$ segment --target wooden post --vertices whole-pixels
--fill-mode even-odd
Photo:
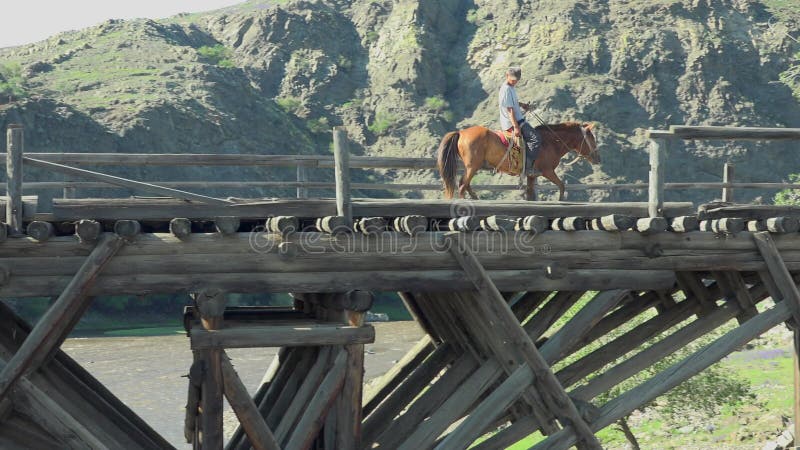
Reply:
[[[662,217],[664,212],[663,210],[664,200],[664,168],[666,148],[667,141],[660,139],[650,139],[650,151],[649,194],[649,202],[648,211],[650,217]]]
[[[733,164],[727,162],[724,164],[723,183],[732,183],[734,176],[734,168]],[[733,202],[733,187],[724,187],[722,191],[722,202]]]
[[[203,351],[205,373],[203,377],[201,391],[201,416],[200,420],[201,438],[201,445],[204,450],[213,450],[222,449],[224,440],[223,429],[223,393],[222,354],[224,350],[220,349],[209,349]],[[225,293],[219,289],[209,288],[195,295],[195,302],[200,313],[202,326],[207,330],[217,330],[222,328],[223,317],[225,306]]]
[[[6,189],[8,200],[6,206],[6,219],[10,228],[10,234],[13,236],[18,236],[23,234],[23,224],[22,220],[23,214],[22,189],[23,173],[24,131],[22,125],[16,124],[10,124],[7,130],[7,185]]]
[[[307,180],[307,168],[304,164],[299,164],[296,168],[296,181],[299,183],[305,183]],[[304,186],[298,185],[296,189],[296,197],[299,199],[303,199],[308,198],[308,189]]]
[[[108,235],[100,241],[56,301],[42,317],[0,374],[0,401],[4,398],[16,381],[26,374],[40,367],[61,344],[80,316],[90,304],[92,297],[88,297],[88,292],[105,266],[126,242],[117,236]]]
[[[793,337],[794,335],[794,353],[793,357],[794,377],[794,402],[793,406],[794,420],[794,429],[795,443],[796,443],[800,434],[800,330],[798,330],[797,325],[794,330]]]
[[[346,217],[348,224],[352,224],[352,206],[350,198],[350,193],[349,150],[347,140],[347,135],[343,127],[335,127],[333,130],[334,154],[335,172],[336,194],[337,215]]]

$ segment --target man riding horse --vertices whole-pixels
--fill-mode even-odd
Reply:
[[[516,137],[522,136],[525,143],[525,148],[527,152],[524,159],[526,167],[524,169],[526,175],[533,175],[533,163],[537,158],[541,139],[537,130],[526,121],[523,111],[527,111],[531,105],[519,101],[515,87],[521,77],[521,67],[510,67],[505,74],[505,81],[501,86],[499,90],[499,115],[501,129],[512,133]]]

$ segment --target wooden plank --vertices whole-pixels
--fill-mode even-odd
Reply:
[[[749,219],[767,219],[775,217],[789,217],[796,218],[800,217],[800,207],[792,205],[730,205],[709,204],[698,207],[698,218],[701,220],[709,220],[725,218],[740,218],[745,217]]]
[[[324,420],[340,391],[345,378],[347,357],[344,351],[340,350],[335,359],[332,367],[319,386],[295,429],[284,448],[288,450],[297,450],[309,448],[322,426]]]
[[[9,226],[11,235],[19,235],[23,233],[23,204],[22,195],[24,139],[24,131],[22,126],[17,124],[8,125],[7,134],[7,149],[8,153],[6,159],[6,183],[7,201],[5,210],[6,216],[6,220]]]
[[[510,424],[509,426],[493,434],[492,436],[471,448],[474,450],[492,450],[511,447],[515,443],[533,433],[536,428],[536,421],[533,417],[525,416]]]
[[[296,327],[292,326],[248,327],[229,328],[211,331],[193,327],[190,337],[192,350],[215,348],[245,348],[326,345],[339,345],[373,343],[375,336],[374,328],[368,325],[361,327],[357,327],[341,325],[319,325]]]
[[[325,372],[329,367],[332,361],[331,356],[331,346],[325,346],[320,349],[315,361],[310,370],[302,375],[303,377],[300,387],[286,410],[282,412],[279,423],[275,431],[275,437],[279,443],[285,443],[294,427],[323,379]]]
[[[442,450],[456,448],[469,448],[474,441],[483,434],[488,427],[521,396],[526,387],[531,385],[534,380],[533,373],[527,365],[521,366],[486,397],[469,415],[458,427],[436,446],[436,450]]]
[[[612,290],[599,293],[593,298],[563,326],[545,342],[539,350],[548,364],[552,364],[563,357],[568,349],[572,347],[587,332],[595,325],[628,294],[628,291],[620,290]]]
[[[223,352],[222,359],[222,367],[224,386],[224,393],[246,433],[251,444],[255,450],[279,450],[280,447],[274,435],[266,425],[264,418],[260,415],[257,407],[232,365],[229,358]]]
[[[452,395],[432,414],[430,418],[419,425],[413,432],[397,449],[402,450],[415,450],[430,447],[439,435],[443,432],[456,420],[464,415],[469,407],[479,399],[484,392],[491,388],[494,382],[498,379],[502,372],[500,365],[495,360],[487,360],[473,374],[464,381]]]
[[[510,305],[513,313],[520,323],[524,322],[532,312],[542,304],[552,293],[549,291],[531,291],[527,292],[515,302]]]
[[[654,377],[614,399],[602,406],[598,418],[591,422],[591,429],[597,431],[616,422],[638,408],[678,385],[723,358],[773,327],[787,320],[792,314],[785,303],[779,303],[769,310],[762,313],[716,340],[702,349],[668,368]],[[550,436],[531,448],[536,450],[568,448],[578,441],[572,429],[564,429]]]
[[[728,162],[724,163],[723,178],[723,183],[729,184],[733,182],[734,174],[734,165]],[[725,187],[722,191],[722,202],[733,203],[733,187]]]
[[[28,157],[23,157],[25,163],[33,166],[71,175],[94,180],[98,180],[126,188],[167,196],[174,197],[178,199],[199,201],[207,204],[220,205],[227,205],[232,203],[231,201],[160,186],[150,183],[141,182],[101,173],[45,161]]]
[[[736,140],[800,140],[800,128],[780,128],[758,127],[736,127],[714,126],[700,126],[672,125],[669,130],[677,137],[684,139]]]
[[[537,340],[561,317],[578,301],[583,294],[583,291],[574,292],[572,291],[560,291],[555,295],[532,317],[522,327],[529,336],[531,340]]]
[[[91,298],[87,294],[99,274],[108,262],[126,242],[118,237],[106,236],[95,248],[58,298],[42,317],[0,374],[0,401],[4,398],[8,391],[20,377],[40,367],[62,343],[79,317],[89,305]]]
[[[563,416],[564,420],[569,420],[587,448],[594,448],[601,449],[602,447],[581,416],[548,365],[544,360],[527,333],[521,328],[508,305],[461,235],[452,238],[450,249],[452,253],[462,266],[477,290],[488,300],[488,304],[478,303],[482,306],[486,306],[485,312],[498,321],[498,329],[507,334],[509,341],[519,346],[525,363],[534,371],[540,391],[546,392],[545,401],[549,397],[551,401],[548,405],[553,413]]]
[[[408,292],[398,292],[397,294],[414,321],[419,325],[432,341],[438,343],[442,342],[442,338],[437,333],[434,329],[429,320],[422,312],[413,294]]]

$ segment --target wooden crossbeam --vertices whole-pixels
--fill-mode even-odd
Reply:
[[[522,328],[508,305],[468,245],[461,233],[454,237],[450,235],[450,250],[463,269],[467,276],[487,302],[477,302],[490,318],[497,321],[498,331],[505,335],[510,343],[518,347],[524,362],[532,369],[543,394],[551,400],[549,405],[553,412],[565,419],[563,425],[573,428],[587,447],[591,449],[602,449],[601,445],[588,426],[544,359],[536,348],[530,337]]]
[[[60,345],[72,329],[77,320],[91,303],[91,297],[87,296],[98,275],[115,254],[125,245],[126,241],[115,235],[105,235],[99,242],[53,305],[47,310],[17,351],[0,373],[0,401],[4,398],[16,381],[26,374],[40,367]]]
[[[224,394],[242,426],[251,444],[255,450],[281,450],[278,442],[266,423],[263,417],[259,414],[258,409],[232,365],[227,355],[223,351],[222,360],[222,369],[224,385]]]
[[[192,328],[190,336],[192,350],[216,348],[249,348],[295,346],[318,345],[343,345],[357,343],[369,343],[374,342],[374,328],[370,326],[355,327],[338,324],[315,324],[303,323],[297,326],[291,325],[276,325],[268,327],[256,326],[230,328],[212,331],[196,327]]]
[[[433,352],[434,346],[430,336],[425,336],[382,376],[378,380],[375,384],[368,388],[364,396],[363,415],[368,415],[417,367]]]
[[[535,341],[541,337],[548,329],[580,299],[583,294],[583,291],[560,291],[555,295],[532,317],[522,326],[525,332]]]
[[[779,303],[769,310],[762,313],[721,337],[702,349],[668,368],[649,380],[617,397],[601,407],[598,418],[591,422],[591,429],[597,431],[610,425],[705,369],[773,327],[785,321],[792,316],[789,306],[784,303]],[[535,450],[555,449],[565,449],[578,442],[578,437],[571,429],[564,429],[550,436],[531,448]]]

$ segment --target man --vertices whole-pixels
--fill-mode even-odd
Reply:
[[[504,130],[514,132],[514,136],[522,136],[526,147],[526,173],[532,175],[534,163],[538,154],[540,146],[540,137],[538,132],[525,119],[523,111],[527,111],[531,105],[519,101],[515,87],[521,76],[521,67],[510,67],[506,73],[506,81],[500,86],[499,95],[500,127]]]

